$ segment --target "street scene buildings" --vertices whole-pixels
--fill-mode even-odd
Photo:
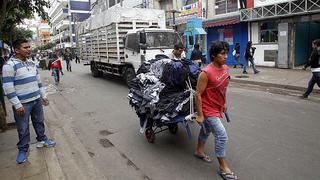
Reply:
[[[1,81],[0,101],[0,180],[31,179],[163,180],[205,180],[210,179],[275,180],[282,179],[289,180],[320,179],[316,172],[320,166],[319,116],[320,100],[320,0],[45,0],[21,1],[8,0],[0,2],[3,11],[0,15],[0,49]]]

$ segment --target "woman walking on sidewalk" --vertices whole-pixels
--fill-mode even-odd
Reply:
[[[247,73],[246,69],[248,65],[248,63],[249,61],[252,65],[254,73],[255,74],[259,73],[261,71],[258,71],[255,64],[254,59],[253,57],[256,49],[255,47],[252,47],[252,43],[250,40],[247,44],[247,45],[245,53],[245,62],[243,68],[243,74],[248,74],[248,71]]]
[[[232,172],[227,163],[225,157],[226,146],[228,139],[227,133],[221,121],[222,113],[226,111],[226,94],[227,88],[229,81],[230,76],[228,72],[228,67],[229,66],[225,65],[227,57],[228,52],[228,48],[227,43],[223,42],[214,42],[211,47],[209,52],[212,63],[206,66],[200,74],[198,81],[196,90],[196,94],[197,122],[202,125],[202,127],[199,134],[197,147],[194,155],[198,158],[203,160],[207,162],[211,162],[210,157],[204,153],[204,149],[205,143],[211,132],[215,138],[215,153],[217,157],[219,164],[219,174],[225,179],[231,180],[238,179],[236,175]]]
[[[237,42],[234,49],[233,50],[232,54],[233,56],[234,64],[234,68],[238,67],[237,66],[237,65],[241,65],[242,68],[243,66],[240,62],[240,44]]]
[[[317,83],[317,84],[320,88],[320,39],[319,39],[312,41],[312,46],[313,50],[311,54],[309,62],[305,65],[303,69],[305,70],[307,67],[311,66],[312,76],[308,84],[308,86],[305,92],[301,97],[302,98],[308,98],[308,97],[313,90],[315,84]]]

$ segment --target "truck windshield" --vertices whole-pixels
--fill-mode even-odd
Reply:
[[[146,35],[146,41],[147,47],[151,49],[154,48],[173,49],[175,44],[182,43],[181,40],[181,39],[177,33],[173,32],[147,32]]]

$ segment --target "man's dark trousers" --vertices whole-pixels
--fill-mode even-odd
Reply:
[[[308,84],[308,87],[306,91],[303,96],[306,97],[308,97],[312,91],[314,87],[314,86],[317,82],[318,87],[320,87],[320,72],[313,72],[313,75]]]

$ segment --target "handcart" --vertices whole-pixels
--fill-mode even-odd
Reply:
[[[188,120],[186,117],[188,116],[186,116],[179,115],[170,120],[171,121],[165,122],[155,121],[151,119],[149,119],[144,123],[147,124],[151,124],[145,128],[145,135],[149,143],[154,143],[155,141],[155,135],[161,132],[168,130],[172,134],[176,134],[178,131],[178,124],[181,123],[185,128],[189,139],[193,138],[192,137],[192,135]]]
[[[192,137],[191,128],[190,130],[189,122],[194,122],[195,120],[194,105],[194,93],[195,93],[191,86],[190,80],[190,78],[188,82],[186,82],[188,88],[190,92],[190,114],[186,116],[184,115],[179,115],[173,118],[172,118],[168,121],[153,120],[152,118],[146,118],[141,129],[140,130],[141,133],[145,133],[145,136],[150,144],[155,142],[155,135],[164,131],[168,130],[172,134],[176,134],[178,131],[178,124],[180,123],[185,127],[188,138],[191,139]]]

